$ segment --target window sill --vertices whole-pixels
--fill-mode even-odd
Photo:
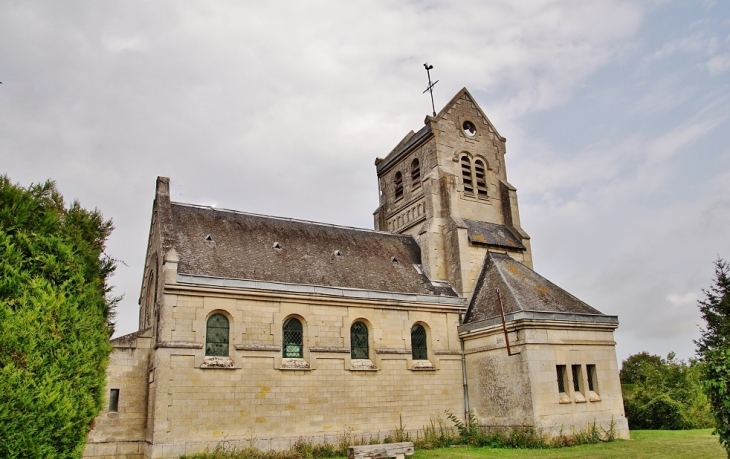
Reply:
[[[582,393],[578,392],[574,393],[575,403],[586,403],[586,398],[584,397]]]
[[[378,371],[377,367],[371,360],[367,359],[352,359],[351,364],[349,370],[354,371]]]
[[[200,367],[200,369],[219,369],[232,370],[236,369],[235,365],[233,361],[230,357],[218,357],[206,356],[203,362]]]
[[[437,369],[433,363],[428,360],[414,360],[412,364],[411,371],[436,371]]]
[[[601,401],[601,399],[599,395],[595,392],[593,391],[589,391],[588,400],[591,402],[597,402]]]
[[[571,399],[570,398],[566,393],[562,392],[560,392],[559,395],[559,403],[562,404],[568,404],[572,403]]]
[[[464,199],[476,201],[485,201],[489,202],[491,200],[489,195],[485,196],[481,195],[473,195],[475,194],[464,192],[462,189],[462,198]]]
[[[281,370],[290,370],[311,371],[311,367],[309,363],[305,359],[301,358],[283,358],[280,365],[278,369]]]

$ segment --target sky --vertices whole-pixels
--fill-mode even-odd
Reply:
[[[620,316],[616,335],[618,361],[640,351],[691,358],[701,322],[696,303],[712,281],[714,260],[730,254],[730,2],[705,0],[475,1],[264,2],[161,0],[32,2],[9,0],[0,3],[0,171],[24,186],[53,178],[68,201],[78,199],[86,208],[97,208],[116,225],[105,252],[121,261],[111,282],[124,297],[117,310],[116,337],[136,330],[139,296],[156,176],[170,176],[172,200],[372,229],[378,194],[374,159],[386,155],[408,131],[420,129],[431,109],[424,62],[432,63],[437,112],[461,88],[466,86],[507,142],[506,166],[510,183],[517,187],[523,228],[531,235],[535,271],[605,313]]]

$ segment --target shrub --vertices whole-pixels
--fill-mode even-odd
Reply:
[[[704,363],[694,359],[687,361],[677,360],[674,353],[670,353],[666,359],[644,352],[630,356],[624,360],[620,374],[624,396],[624,404],[627,418],[632,429],[667,429],[672,430],[708,427],[712,425],[712,418],[707,397],[703,391],[700,377]]]

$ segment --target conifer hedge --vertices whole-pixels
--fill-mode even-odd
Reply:
[[[11,183],[7,176],[0,176],[0,458],[75,458],[81,456],[92,421],[102,408],[107,360],[111,349],[108,340],[112,332],[113,308],[118,299],[110,298],[107,280],[116,268],[113,260],[104,254],[105,241],[114,227],[96,210],[88,211],[75,202],[67,208],[53,181],[24,188]]]

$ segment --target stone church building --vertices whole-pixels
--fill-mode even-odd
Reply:
[[[85,457],[169,458],[214,447],[221,442],[245,446],[251,441],[260,448],[286,448],[299,437],[335,441],[345,430],[364,437],[389,434],[401,421],[408,430],[417,430],[448,411],[461,417],[470,409],[484,427],[537,426],[548,434],[584,428],[595,420],[606,429],[614,421],[619,437],[628,437],[613,337],[618,320],[591,307],[533,271],[530,237],[521,226],[516,190],[506,179],[506,141],[464,88],[435,116],[427,116],[420,131],[408,133],[388,155],[375,161],[380,193],[372,230],[260,215],[170,201],[169,178],[157,178],[141,294],[138,332],[114,339],[107,380],[108,403],[90,430]]]

